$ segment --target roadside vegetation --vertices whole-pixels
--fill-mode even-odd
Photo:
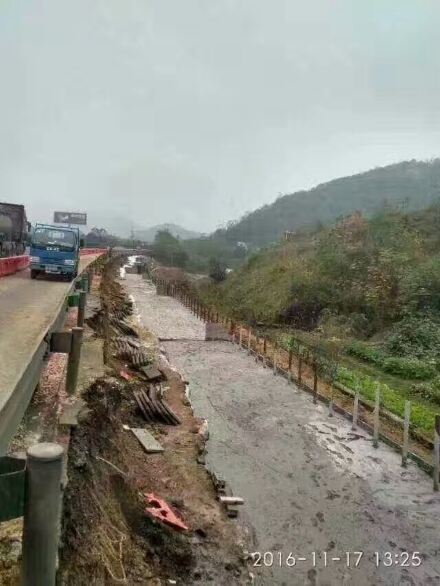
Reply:
[[[399,416],[403,413],[404,399],[409,398],[414,401],[413,416],[418,426],[427,431],[432,430],[433,414],[440,411],[440,255],[440,203],[423,211],[406,213],[401,210],[385,209],[368,219],[357,213],[341,219],[333,227],[298,231],[291,241],[279,243],[253,254],[243,266],[229,275],[224,281],[203,283],[199,287],[199,295],[208,303],[229,316],[274,333],[282,343],[288,344],[290,338],[302,340],[331,352],[338,366],[336,380],[372,399],[378,382],[381,386],[384,405]]]

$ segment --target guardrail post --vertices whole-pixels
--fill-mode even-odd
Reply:
[[[88,267],[87,274],[87,292],[90,293],[91,291],[92,284],[93,280],[93,269],[89,268]]]
[[[249,326],[248,331],[248,345],[247,343],[248,349],[248,353],[250,356],[251,352],[251,329]]]
[[[298,383],[301,384],[302,382],[302,358],[301,353],[298,358]]]
[[[88,292],[89,290],[89,281],[87,273],[83,273],[82,277],[81,278],[81,286],[82,290]]]
[[[23,539],[23,548],[21,572],[21,586],[27,586],[41,585],[48,586],[55,586],[61,504],[61,484],[63,460],[63,449],[61,445],[53,443],[40,443],[29,448],[27,454],[27,466],[25,478],[25,493]]]
[[[87,293],[84,291],[80,291],[79,294],[78,310],[77,319],[77,326],[82,328],[84,324]]]
[[[68,360],[66,380],[66,390],[68,394],[74,394],[76,389],[81,350],[83,331],[83,327],[74,327],[71,329],[72,339],[71,348],[69,353]]]
[[[242,329],[243,329],[240,325],[239,334],[239,345],[241,349],[242,343]]]
[[[409,434],[410,420],[411,402],[407,400],[405,401],[404,422],[403,440],[402,451],[402,466],[405,467],[407,466],[407,462],[409,443]]]
[[[277,373],[277,342],[275,341],[274,345],[273,364],[273,374],[276,375]]]

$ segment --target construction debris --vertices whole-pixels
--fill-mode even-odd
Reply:
[[[152,493],[144,495],[149,506],[145,510],[146,513],[175,529],[185,531],[189,529],[178,516],[173,511],[169,505],[162,499],[161,499]]]
[[[164,449],[158,441],[154,438],[152,434],[145,429],[141,428],[130,428],[133,433],[137,438],[144,448],[147,453],[159,453],[164,451]]]
[[[219,500],[222,504],[229,505],[240,505],[244,504],[244,499],[240,497],[228,496],[219,495]]]
[[[130,326],[123,321],[123,320],[113,316],[111,317],[110,318],[110,323],[114,328],[116,330],[123,334],[137,338],[138,336],[137,332]]]
[[[158,397],[154,386],[151,386],[146,393],[144,390],[133,391],[136,401],[144,417],[147,422],[153,422],[160,421],[166,424],[172,425],[176,425],[180,424],[180,420],[163,400],[164,399]]]
[[[114,341],[116,348],[116,356],[122,359],[130,361],[132,365],[139,368],[150,363],[151,361],[150,357],[144,352],[140,343],[139,342],[128,337],[117,337]]]
[[[128,381],[132,380],[133,376],[129,373],[123,369],[122,368],[119,372],[120,377],[127,381]]]
[[[211,472],[211,476],[218,496],[219,501],[223,504],[226,509],[227,514],[229,518],[234,518],[238,516],[238,505],[244,504],[244,500],[242,498],[233,496],[232,490],[228,483],[223,479],[219,477],[213,472]]]
[[[141,367],[140,369],[141,373],[145,376],[148,381],[154,381],[163,378],[163,376],[161,372],[157,369],[153,367]]]

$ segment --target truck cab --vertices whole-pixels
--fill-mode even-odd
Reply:
[[[78,271],[80,247],[82,246],[79,229],[74,227],[70,227],[41,224],[36,224],[32,231],[30,243],[30,260],[31,278],[34,279],[39,275],[48,274],[56,274],[62,276],[68,280],[72,280],[77,276]]]

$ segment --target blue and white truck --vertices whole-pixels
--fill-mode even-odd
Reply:
[[[80,235],[79,228],[75,227],[58,226],[46,224],[39,224],[37,223],[32,231],[30,245],[30,264],[31,278],[34,279],[39,275],[52,274],[59,275],[71,281],[77,276],[80,256],[80,248],[84,245]]]

